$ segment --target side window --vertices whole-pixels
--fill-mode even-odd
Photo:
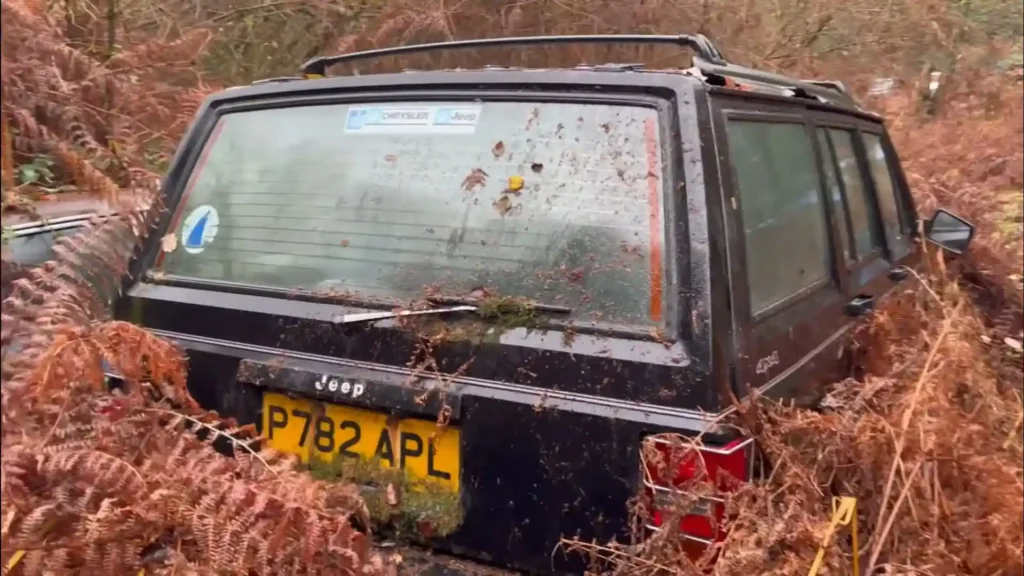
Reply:
[[[38,233],[16,237],[10,240],[9,247],[12,262],[25,266],[36,266],[54,258],[53,246],[59,238],[80,231],[79,227],[44,230]]]
[[[3,271],[0,283],[0,299],[6,299],[12,291],[14,281],[24,277],[35,267],[56,257],[52,247],[60,237],[79,232],[81,227],[74,226],[68,228],[48,229],[44,227],[41,231],[14,237],[10,239],[4,249]]]
[[[852,262],[855,258],[852,248],[853,243],[850,234],[851,227],[849,214],[836,170],[837,163],[825,128],[818,128],[817,134],[827,186],[832,200],[832,205],[835,211],[835,219],[839,233],[842,253],[846,262]]]
[[[751,313],[755,316],[829,278],[830,271],[829,244],[820,182],[812,142],[803,124],[755,121],[729,120],[727,131],[729,151],[740,202],[740,210],[743,222]]]
[[[846,195],[846,205],[849,212],[856,260],[862,261],[872,254],[881,250],[883,241],[876,209],[857,159],[853,132],[841,129],[829,129],[830,135],[841,180]]]
[[[902,239],[903,232],[897,202],[896,193],[881,136],[874,134],[864,134],[864,141],[870,170],[878,196],[879,205],[886,236],[891,243]]]

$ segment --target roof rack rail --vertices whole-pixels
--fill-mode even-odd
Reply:
[[[305,78],[301,76],[282,76],[280,77],[274,77],[256,80],[251,82],[251,85],[258,85],[276,83],[295,81],[304,80]]]
[[[306,77],[325,77],[327,67],[341,63],[406,54],[428,52],[437,50],[551,44],[575,44],[579,43],[602,44],[624,43],[647,44],[670,44],[693,49],[699,58],[713,64],[725,65],[726,61],[721,53],[706,36],[699,34],[693,35],[581,35],[510,37],[477,39],[391,47],[337,55],[316,57],[311,59],[302,65],[301,72]]]
[[[860,107],[842,83],[835,81],[800,80],[779,74],[732,64],[717,64],[695,58],[695,65],[704,75],[717,75],[732,78],[764,83],[792,90],[802,90],[809,96],[822,99],[827,102],[860,109]]]
[[[833,90],[841,94],[849,96],[850,92],[844,83],[840,81],[830,80],[802,80],[809,84]]]

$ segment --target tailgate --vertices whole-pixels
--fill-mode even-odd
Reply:
[[[565,534],[604,540],[628,538],[627,501],[637,493],[640,438],[664,430],[703,430],[709,423],[700,413],[644,403],[631,402],[462,375],[423,375],[410,368],[315,355],[156,329],[156,333],[176,341],[187,350],[190,363],[189,388],[201,404],[244,423],[258,423],[273,448],[296,454],[311,465],[313,474],[326,479],[341,476],[363,485],[372,516],[402,539],[429,542],[432,547],[494,563],[545,573],[552,567],[551,550]],[[560,557],[554,564],[575,571],[570,561]]]

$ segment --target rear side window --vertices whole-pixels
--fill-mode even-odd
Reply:
[[[621,324],[656,324],[662,319],[663,177],[657,110],[636,106],[569,103],[499,102],[404,103],[367,106],[343,104],[269,109],[228,114],[221,119],[194,173],[177,232],[183,246],[164,258],[165,273],[272,287],[347,292],[364,297],[408,302],[432,291],[459,296],[482,286],[504,296],[517,296],[573,308],[575,316]]]
[[[11,261],[22,266],[35,266],[51,260],[55,257],[53,246],[61,237],[75,234],[81,231],[82,225],[45,228],[37,233],[18,236],[11,238],[7,247],[9,251]]]
[[[874,134],[864,134],[864,141],[870,170],[878,196],[879,206],[886,237],[892,242],[902,240],[903,236],[900,215],[897,205],[896,191],[883,143],[881,136]]]
[[[832,205],[836,213],[842,253],[845,261],[850,262],[854,260],[854,254],[852,248],[853,243],[850,237],[850,219],[839,178],[837,174],[837,165],[834,154],[825,128],[818,128],[817,132],[826,182],[832,201]]]
[[[61,237],[73,235],[81,232],[83,224],[64,224],[51,227],[43,226],[37,232],[21,234],[15,232],[9,240],[5,240],[3,252],[3,273],[0,282],[0,299],[7,299],[13,288],[12,284],[15,280],[25,277],[31,269],[55,258],[54,245]]]
[[[845,190],[846,204],[849,211],[856,259],[862,261],[870,255],[879,252],[883,244],[877,213],[864,176],[858,163],[853,133],[847,130],[837,129],[829,129],[831,139],[842,184]]]
[[[731,161],[739,194],[745,236],[747,268],[751,310],[755,316],[827,279],[830,273],[826,222],[818,170],[811,140],[803,124],[729,120],[728,125],[728,140]]]

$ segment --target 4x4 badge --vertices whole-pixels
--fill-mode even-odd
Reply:
[[[755,370],[757,374],[767,374],[771,368],[779,364],[780,360],[778,351],[774,351],[769,355],[759,360],[756,365]]]

